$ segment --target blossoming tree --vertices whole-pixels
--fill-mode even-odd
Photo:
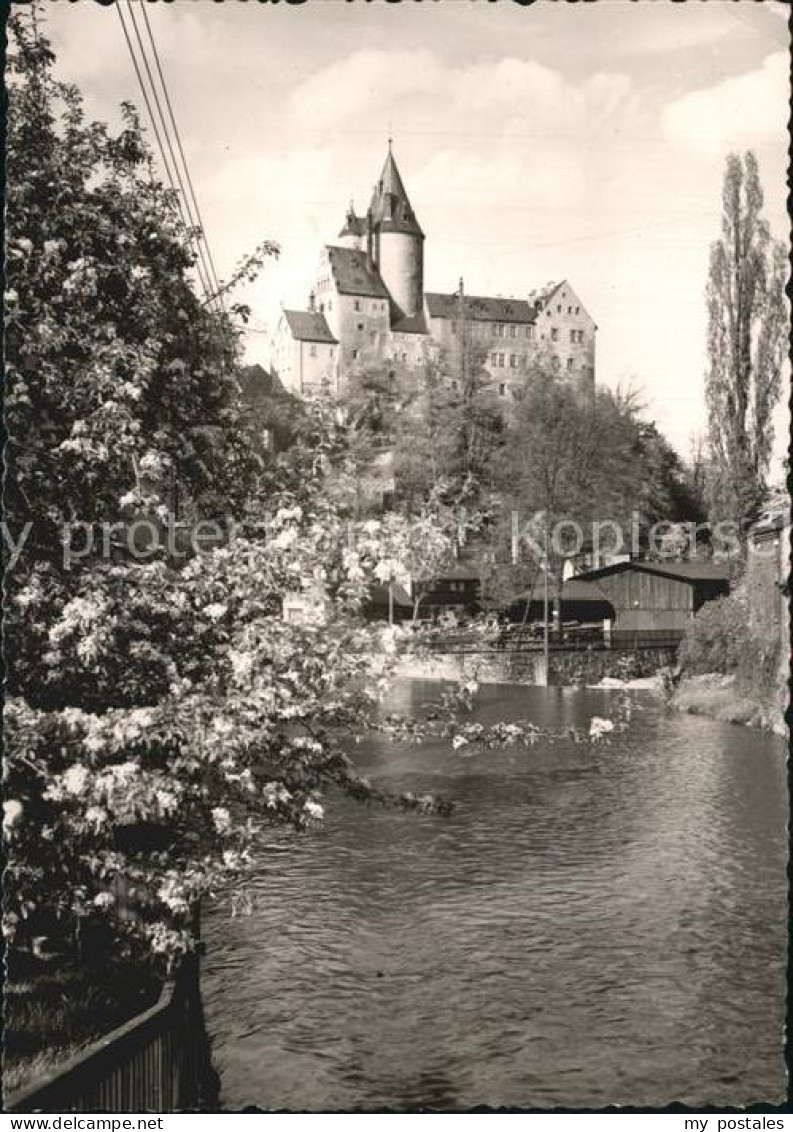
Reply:
[[[7,845],[3,921],[11,949],[60,922],[66,934],[115,912],[120,880],[135,893],[138,914],[123,927],[150,951],[171,958],[191,943],[187,913],[193,898],[210,889],[242,882],[267,831],[285,823],[304,829],[321,817],[325,795],[338,788],[357,798],[426,810],[443,809],[439,800],[409,795],[393,800],[356,773],[345,748],[350,737],[376,726],[395,736],[418,737],[430,728],[458,744],[532,743],[543,733],[530,725],[487,729],[455,718],[475,690],[469,685],[426,721],[394,719],[379,707],[397,649],[397,631],[367,624],[359,614],[371,583],[404,573],[430,529],[434,555],[452,551],[453,534],[426,514],[354,520],[328,485],[343,445],[318,411],[311,439],[273,469],[257,467],[237,393],[235,314],[211,310],[193,291],[191,238],[174,213],[172,196],[156,179],[133,108],[120,135],[84,120],[78,92],[54,80],[49,46],[16,14],[9,23],[14,44],[9,139],[7,374],[7,509],[15,543],[6,588],[7,684],[4,828]],[[92,536],[97,523],[170,514],[177,486],[183,509],[195,516],[231,515],[235,523],[215,549],[179,557],[157,544],[144,555]],[[282,596],[296,590],[322,595],[327,616],[315,625],[288,625],[281,616]],[[64,562],[63,524],[77,522],[93,533],[77,557]]]

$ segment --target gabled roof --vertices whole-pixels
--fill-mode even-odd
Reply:
[[[479,581],[481,576],[480,571],[475,567],[462,562],[456,562],[446,567],[440,567],[437,572],[435,579],[435,584],[441,581],[454,580],[458,580]]]
[[[394,606],[406,608],[412,610],[413,606],[413,600],[404,588],[398,583],[392,583],[391,592]],[[368,597],[370,605],[389,605],[389,586],[373,585],[369,588]]]
[[[366,251],[335,246],[328,246],[327,250],[330,267],[339,293],[390,299],[389,293],[376,269],[368,265]]]
[[[465,295],[463,306],[463,314],[466,319],[473,321],[487,321],[530,324],[536,320],[536,312],[527,301],[519,299],[482,297]],[[457,295],[441,293],[425,293],[427,308],[430,318],[455,319],[460,318],[460,300]]]
[[[606,595],[594,581],[582,581],[579,576],[564,581],[560,592],[556,579],[549,577],[548,584],[548,592],[549,600],[556,600],[561,596],[562,602],[588,602],[600,604],[609,604],[609,600]],[[542,575],[538,572],[533,590],[524,592],[511,599],[511,605],[521,604],[527,602],[535,603],[544,601],[544,587]]]
[[[531,304],[539,307],[540,309],[545,306],[550,299],[562,285],[564,280],[556,282],[550,281],[543,286],[530,292],[528,297]]]
[[[423,233],[411,205],[391,150],[391,145],[389,141],[389,151],[379,179],[374,188],[370,207],[374,223],[384,232],[399,232],[417,235],[423,238]]]
[[[319,312],[305,311],[284,310],[283,313],[293,338],[296,340],[332,344],[336,344],[337,340],[331,332],[323,314]]]
[[[593,580],[618,573],[629,571],[637,571],[689,582],[705,581],[728,582],[730,576],[728,564],[719,562],[698,560],[676,561],[670,559],[662,561],[635,560],[628,562],[616,563],[576,575],[578,580]]]

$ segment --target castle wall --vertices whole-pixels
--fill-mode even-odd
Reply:
[[[295,344],[299,347],[297,360],[300,395],[305,396],[319,393],[326,382],[331,392],[336,390],[336,375],[338,346],[326,343],[317,343],[302,341]]]
[[[330,316],[326,315],[334,335],[339,339],[341,351],[340,365],[342,375],[382,363],[386,354],[390,336],[389,305],[387,299],[334,293],[333,310],[336,320],[335,324],[330,322]]]
[[[568,375],[582,388],[594,388],[595,378],[595,351],[596,325],[572,288],[565,281],[537,314],[537,342],[539,346],[547,346],[557,358],[560,371]]]
[[[509,396],[515,387],[524,381],[530,360],[535,350],[535,332],[532,324],[500,322],[468,319],[465,323],[463,336],[458,321],[440,318],[428,318],[428,326],[433,339],[445,353],[450,371],[450,379],[454,381],[461,370],[460,362],[461,344],[465,341],[469,355],[473,352],[484,354],[484,366],[500,395]]]

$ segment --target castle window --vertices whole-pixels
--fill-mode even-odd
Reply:
[[[518,368],[518,356],[513,354],[510,357],[510,368]]]
[[[358,323],[357,326],[357,330],[359,331],[363,331],[364,329],[364,324],[362,323]]]
[[[495,367],[498,363],[497,358],[498,360],[498,356],[495,352],[491,354],[491,364]]]
[[[505,361],[505,355],[502,353],[498,353],[498,363],[499,367],[504,367]]]
[[[309,350],[309,354],[312,358],[317,356],[316,344],[311,344]]]
[[[457,380],[452,380],[451,383],[451,387],[454,391],[458,388],[458,384]]]
[[[511,324],[510,329],[510,336],[514,338],[515,337],[517,336],[517,330],[518,330],[517,326]]]
[[[579,331],[578,339],[579,343],[583,344],[584,342],[584,333],[583,331]]]
[[[353,359],[357,359],[358,357],[359,352],[356,348],[351,351],[351,355]]]
[[[361,307],[360,300],[356,299],[354,302],[354,307],[355,311],[360,311]]]
[[[557,313],[561,314],[562,310],[562,306],[558,304],[557,309]]]
[[[534,337],[534,326],[530,324],[526,325],[526,337],[530,339]]]
[[[567,367],[568,371],[573,369],[573,358],[568,356],[567,361]]]
[[[499,395],[504,396],[506,395],[506,388],[507,388],[505,383],[500,383],[499,386]]]
[[[572,314],[573,313],[573,309],[572,306],[568,306],[568,312],[567,310],[568,315]]]
[[[503,325],[499,323],[495,323],[493,327],[493,331],[495,336],[503,336]]]
[[[551,331],[551,341],[558,341],[559,336],[559,332],[557,328],[553,328]]]
[[[570,333],[570,339],[571,343],[575,343],[577,340],[577,331],[575,330],[571,330]]]
[[[575,308],[575,313],[577,316],[580,312],[580,308],[581,307],[577,306]]]

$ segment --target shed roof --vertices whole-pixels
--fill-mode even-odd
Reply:
[[[304,311],[284,310],[283,313],[294,339],[303,341],[336,344],[338,340],[332,335],[323,313],[312,311]]]
[[[578,577],[569,579],[562,584],[560,596],[556,580],[549,577],[548,586],[549,601],[561,596],[561,602],[588,602],[602,604],[608,602],[608,597],[595,582],[583,581]],[[533,590],[525,592],[511,599],[511,604],[516,604],[528,601],[532,602],[543,602],[545,590],[542,577],[538,576]]]
[[[647,573],[693,583],[700,581],[728,581],[730,576],[728,565],[720,562],[696,560],[680,561],[667,560],[659,561],[633,560],[635,561],[617,563],[581,573],[577,578],[583,580],[594,580],[621,572],[632,571]]]
[[[465,294],[463,302],[463,318],[473,321],[488,321],[532,324],[536,318],[536,311],[525,300],[509,298],[470,296]],[[441,293],[426,293],[427,308],[431,318],[456,319],[460,317],[460,300],[458,295]]]

